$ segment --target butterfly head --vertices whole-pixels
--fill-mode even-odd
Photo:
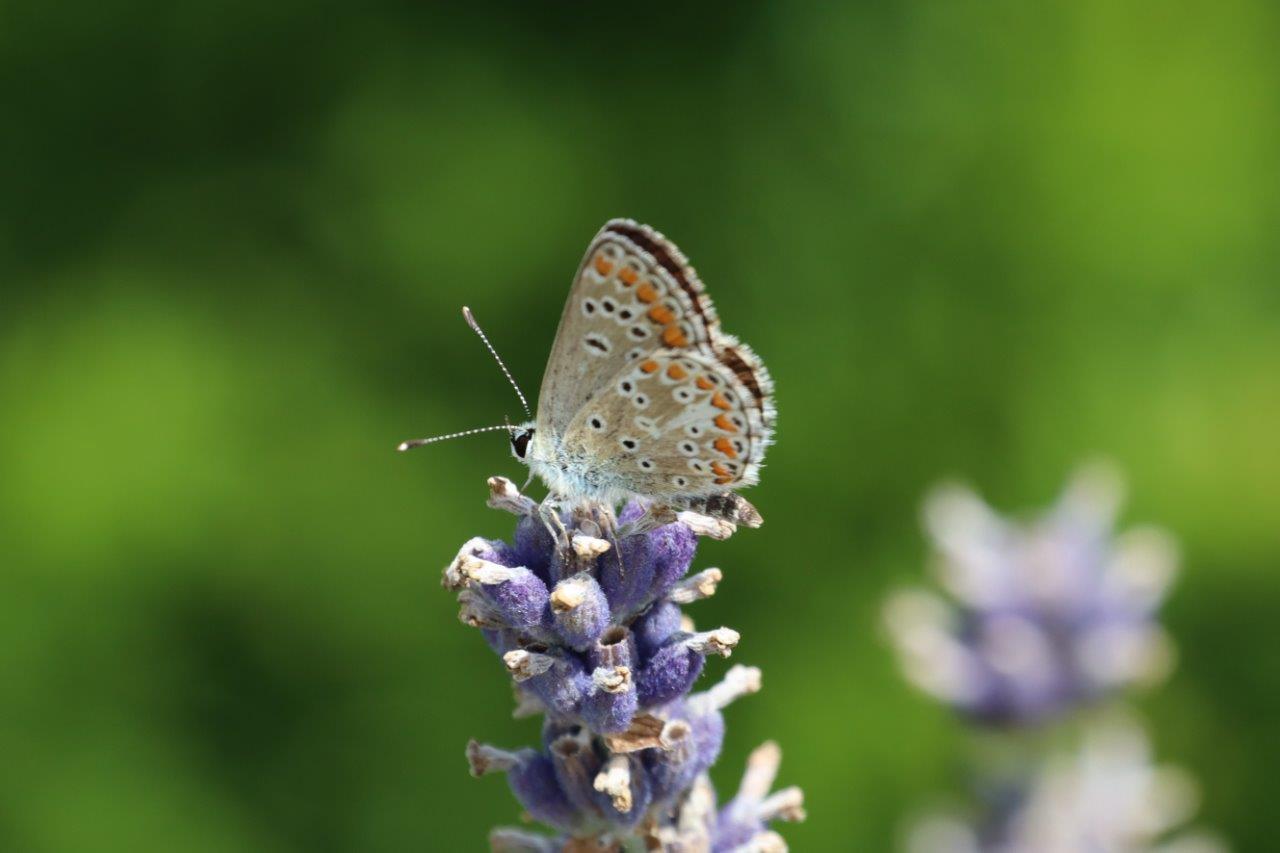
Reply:
[[[535,433],[535,424],[531,421],[510,428],[510,439],[513,456],[525,462],[530,445]]]

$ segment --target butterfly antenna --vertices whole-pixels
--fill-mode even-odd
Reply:
[[[477,428],[443,435],[405,441],[397,445],[397,450],[403,452],[418,447],[442,441],[481,433],[501,430],[512,431],[512,427],[508,424]]]
[[[528,419],[532,420],[533,416],[525,396],[502,360],[477,322],[469,307],[464,306],[462,310],[467,323],[470,327],[480,338],[496,362],[516,393],[520,401]]]

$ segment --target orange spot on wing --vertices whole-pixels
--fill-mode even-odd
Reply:
[[[638,299],[643,302],[648,303],[655,301],[658,297],[658,292],[650,282],[645,282],[638,287],[636,293]]]
[[[717,450],[731,459],[736,458],[737,454],[728,438],[721,437],[716,439],[713,446]]]
[[[594,265],[597,272],[601,275],[607,275],[612,271],[614,264],[602,255],[598,255],[595,260]]]
[[[717,461],[712,461],[711,466],[712,470],[716,475],[715,483],[719,485],[725,485],[732,481],[732,476],[727,468],[721,463]]]
[[[699,376],[695,381],[698,388],[702,390],[711,390],[714,388],[714,384],[705,376]]]
[[[640,366],[641,371],[647,374],[651,374],[655,372],[659,369],[659,365],[657,361],[651,359],[642,363]]]
[[[687,377],[687,373],[679,364],[673,363],[667,369],[666,374],[669,378],[677,381],[685,379]]]
[[[672,322],[675,318],[675,316],[671,309],[663,305],[656,305],[647,312],[647,316],[655,322],[661,325],[665,325]]]
[[[665,327],[662,334],[662,338],[665,344],[670,347],[683,347],[688,346],[688,340],[684,334],[678,326],[673,324]]]
[[[726,411],[732,408],[721,392],[716,392],[711,399],[711,404],[715,407]]]
[[[724,414],[719,414],[714,420],[715,425],[722,430],[731,433],[736,433],[738,430],[736,426],[729,420],[728,416]]]
[[[625,267],[618,273],[618,278],[627,286],[633,285],[638,280],[638,273],[631,267]]]
[[[732,482],[732,478],[728,476],[716,478],[713,482],[718,485],[726,485]]]

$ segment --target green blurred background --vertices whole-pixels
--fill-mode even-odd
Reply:
[[[693,615],[744,632],[736,660],[764,667],[765,691],[734,706],[717,782],[729,790],[750,747],[775,737],[786,751],[781,783],[806,787],[810,822],[783,828],[796,850],[889,850],[908,816],[963,785],[964,737],[946,713],[902,684],[877,624],[883,594],[924,571],[918,499],[939,477],[964,476],[1002,508],[1046,504],[1079,458],[1105,453],[1130,473],[1128,521],[1160,522],[1182,540],[1186,567],[1164,616],[1182,651],[1174,680],[1140,702],[1161,757],[1191,768],[1205,787],[1201,818],[1248,851],[1271,846],[1280,690],[1280,285],[1280,9],[1265,0],[1022,3],[708,4],[688,8],[498,4],[110,1],[0,5],[0,849],[7,851],[381,851],[482,849],[488,827],[517,819],[504,783],[467,777],[462,746],[471,735],[509,747],[534,741],[536,722],[511,720],[508,678],[476,633],[460,626],[438,572],[467,537],[506,535],[510,519],[484,508],[485,476],[523,474],[500,435],[482,436],[402,457],[397,440],[518,417],[517,402],[458,314],[471,304],[527,389],[535,391],[575,263],[605,218],[632,215],[669,233],[699,266],[727,326],[765,356],[779,385],[780,431],[755,501],[767,525],[702,549],[696,566],[724,566],[722,591]]]

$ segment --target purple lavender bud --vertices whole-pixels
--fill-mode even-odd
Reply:
[[[558,583],[550,595],[549,602],[555,628],[565,644],[578,651],[585,651],[601,636],[609,625],[610,617],[608,600],[594,577],[582,572]]]
[[[769,795],[781,758],[781,753],[776,744],[769,742],[756,749],[749,758],[747,769],[736,797],[721,810],[712,847],[713,853],[726,853],[741,849],[773,849],[763,843],[777,835],[767,828],[770,822],[776,820],[798,821],[804,819],[803,796],[798,788],[787,788]]]
[[[522,749],[513,753],[480,744],[473,740],[468,744],[467,753],[473,776],[480,776],[495,772],[506,772],[511,791],[524,808],[536,819],[562,830],[572,831],[582,824],[582,815],[569,801],[556,776],[555,767],[551,759],[531,749]]]
[[[591,650],[589,657],[594,668],[592,672],[592,688],[582,705],[582,716],[594,732],[604,734],[622,733],[629,727],[638,707],[637,695],[633,679],[633,644],[628,631],[624,628],[616,626],[607,631]]]
[[[722,747],[725,731],[725,724],[723,716],[718,710],[710,709],[703,713],[693,713],[690,717],[692,728],[692,737],[695,749],[692,764],[693,776],[706,771],[715,763]],[[686,785],[692,783],[692,776],[689,776]]]
[[[533,756],[519,770],[508,773],[508,782],[515,797],[532,817],[559,829],[570,831],[582,820],[557,784],[553,762],[544,755],[528,750]]]
[[[611,551],[600,558],[598,565],[601,584],[609,599],[614,617],[621,618],[639,611],[671,589],[689,569],[696,547],[696,536],[683,524],[673,522],[650,532],[624,537],[617,552]]]
[[[548,752],[557,740],[567,735],[576,737],[582,732],[584,727],[580,724],[572,721],[563,716],[547,715],[544,719],[542,731],[542,745]]]
[[[648,537],[652,534],[638,534],[622,538],[618,548],[607,553],[598,560],[597,569],[600,584],[609,600],[613,617],[618,620],[642,608],[647,600],[653,583],[655,568],[652,550],[648,547]]]
[[[488,547],[486,551],[477,555],[486,560],[508,567],[514,567],[522,565],[518,559],[512,546],[502,540],[488,540]]]
[[[657,651],[640,672],[636,680],[641,707],[649,707],[665,704],[685,694],[701,673],[707,654],[717,654],[727,657],[738,642],[740,635],[730,629],[721,628],[714,631],[695,634],[677,634],[664,646]]]
[[[625,627],[615,626],[604,633],[594,645],[589,654],[589,659],[592,665],[597,668],[632,667],[635,657],[634,642],[630,633]]]
[[[601,813],[611,824],[627,827],[633,826],[645,816],[652,802],[652,788],[642,763],[635,755],[616,754],[609,757],[595,777],[593,783]]]
[[[633,623],[632,632],[641,659],[649,659],[676,634],[681,631],[682,612],[677,605],[669,601],[661,601],[656,603]]]
[[[546,582],[550,582],[549,566],[556,549],[553,538],[540,518],[535,515],[522,516],[517,525],[511,550],[517,565],[523,565]]]
[[[468,567],[489,566],[512,568],[519,565],[511,548],[504,542],[475,537],[464,544],[450,564],[444,571],[441,584],[448,589],[460,590],[468,585]]]
[[[646,707],[661,705],[674,700],[688,691],[703,669],[705,658],[677,641],[658,651],[640,673],[637,682],[638,699]]]
[[[601,667],[594,670],[591,677],[592,687],[581,706],[582,717],[592,730],[601,734],[616,734],[627,730],[638,708],[638,699],[630,669],[626,667],[608,668]]]
[[[589,734],[581,730],[576,734],[565,734],[553,741],[550,747],[550,754],[558,784],[568,800],[581,812],[589,814],[600,814],[600,799],[594,787],[594,781],[603,763],[593,744]]]
[[[503,661],[515,681],[538,698],[547,708],[555,713],[568,716],[575,715],[579,710],[584,697],[593,689],[592,680],[581,661],[561,650],[534,645],[527,648],[513,649],[503,655]]]
[[[658,599],[667,594],[678,581],[687,573],[695,555],[697,544],[697,537],[689,527],[682,523],[676,523],[663,526],[649,534],[648,541],[655,565],[653,585],[650,594],[650,600]]]
[[[468,562],[463,571],[468,579],[479,585],[481,592],[498,616],[508,625],[514,628],[531,628],[544,622],[549,596],[545,583],[531,571],[523,567],[510,568],[486,561],[475,560]]]
[[[687,789],[699,775],[709,769],[717,759],[723,742],[724,732],[724,718],[716,708],[697,709],[683,706],[672,711],[673,718],[664,729],[663,736],[664,744],[662,748],[647,750],[644,754],[646,768],[653,786],[655,800],[662,801]]]

